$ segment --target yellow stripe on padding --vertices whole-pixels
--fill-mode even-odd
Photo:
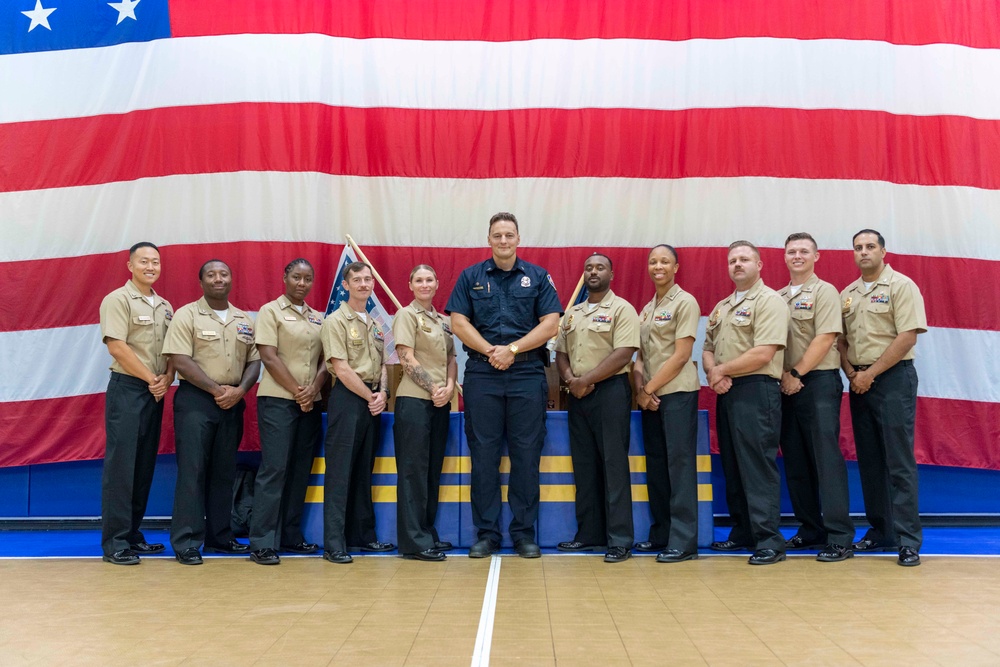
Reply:
[[[573,473],[572,460],[570,456],[541,456],[540,461],[540,473]],[[442,472],[446,474],[461,474],[471,472],[471,456],[446,456],[444,460]],[[394,457],[376,457],[373,474],[397,474],[396,462]],[[646,456],[629,456],[629,465],[631,473],[647,473]],[[697,472],[711,472],[711,455],[698,455],[697,460]],[[315,457],[311,470],[312,475],[325,474],[325,459],[321,457]],[[510,457],[504,456],[501,460],[499,471],[508,475],[510,471]]]
[[[697,472],[701,473],[705,472],[709,473],[712,471],[711,460],[711,455],[697,455]]]
[[[540,502],[575,502],[575,486],[568,484],[541,484],[540,489]],[[439,502],[453,503],[458,502],[470,502],[470,485],[444,485],[439,488]],[[397,499],[397,486],[380,485],[372,487],[373,503],[394,503]],[[322,486],[311,486],[307,488],[306,503],[322,503],[324,498],[324,490]],[[633,502],[648,502],[648,492],[646,484],[633,484],[631,488]],[[713,498],[712,485],[708,483],[698,484],[698,502],[711,502]],[[507,502],[508,485],[501,485],[502,501]]]

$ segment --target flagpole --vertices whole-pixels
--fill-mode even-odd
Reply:
[[[391,290],[357,244],[349,234],[345,234],[346,238],[348,242],[360,259],[370,266],[374,277],[381,286],[398,310],[401,310],[403,307],[397,299]]]

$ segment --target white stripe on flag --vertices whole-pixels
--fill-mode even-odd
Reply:
[[[594,108],[676,109],[754,107],[879,110],[908,115],[955,115],[986,119],[1000,119],[1000,86],[985,85],[1000,73],[1000,51],[945,44],[902,46],[877,41],[744,38],[674,42],[630,39],[539,40],[500,42],[352,39],[315,35],[242,34],[213,37],[177,38],[99,48],[11,55],[0,58],[0,123],[118,113],[159,107],[240,102],[314,102],[338,106],[443,109]]]

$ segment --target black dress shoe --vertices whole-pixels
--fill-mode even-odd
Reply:
[[[328,561],[335,563],[342,564],[352,563],[353,559],[347,552],[341,551],[332,551],[326,550],[323,554],[323,558]]]
[[[899,549],[898,564],[902,566],[916,566],[920,565],[920,559],[919,552],[913,547],[904,546]]]
[[[441,552],[450,551],[454,548],[452,543],[447,541],[435,541],[433,549],[436,551]]]
[[[816,560],[822,562],[839,562],[853,557],[854,553],[851,548],[835,544],[829,544],[817,555]]]
[[[312,554],[319,550],[319,545],[312,543],[308,543],[303,541],[295,545],[281,545],[281,551],[299,554]]]
[[[378,553],[391,551],[396,548],[394,544],[390,543],[383,543],[378,541],[374,541],[360,546],[360,552],[369,552]]]
[[[625,547],[619,547],[610,547],[604,557],[604,562],[613,563],[623,562],[629,559],[632,555],[630,550]]]
[[[643,541],[641,542],[637,542],[634,546],[635,551],[643,553],[655,553],[663,551],[666,547],[666,545],[652,542],[650,541]]]
[[[427,550],[403,555],[403,558],[431,562],[436,562],[445,561],[447,557],[442,553],[432,548]]]
[[[140,557],[130,549],[122,549],[110,555],[104,555],[102,558],[103,561],[119,565],[135,565],[140,564]]]
[[[877,541],[867,536],[866,535],[863,539],[852,544],[853,551],[858,552],[885,551],[891,551],[895,549],[892,547],[888,547]]]
[[[772,549],[757,549],[748,560],[748,563],[752,565],[765,565],[777,563],[786,560],[786,554]]]
[[[697,559],[699,556],[697,552],[686,552],[676,549],[667,549],[658,554],[655,561],[662,563],[673,563]]]
[[[565,552],[572,552],[593,551],[602,548],[594,545],[589,545],[579,541],[565,541],[557,544],[557,550]]]
[[[197,548],[192,547],[184,550],[174,556],[178,562],[185,565],[199,565],[203,563],[202,557]]]
[[[280,563],[280,558],[277,552],[271,548],[260,549],[262,550],[251,551],[249,557],[252,562],[263,565],[276,565]]]
[[[817,543],[809,542],[803,538],[798,533],[784,543],[787,550],[795,550],[822,549],[825,545],[822,543]]]
[[[523,538],[515,542],[514,548],[517,555],[523,558],[538,558],[542,555],[540,549],[535,541],[529,538]]]
[[[204,551],[208,553],[237,554],[243,554],[249,552],[250,548],[248,544],[240,543],[234,539],[224,546],[205,546]]]
[[[479,540],[469,549],[469,558],[485,558],[497,552],[501,545],[497,542],[488,538],[484,538]]]
[[[129,549],[135,553],[148,555],[160,553],[165,551],[165,545],[161,543],[148,543],[144,541],[129,545]]]
[[[747,550],[747,546],[736,542],[732,540],[727,540],[723,541],[718,541],[712,542],[709,548],[716,551],[727,551],[725,552]]]

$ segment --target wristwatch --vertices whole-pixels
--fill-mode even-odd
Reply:
[[[516,355],[518,352],[519,347],[515,344],[510,344],[508,347],[512,354]]]
[[[801,379],[801,374],[793,367],[794,368],[790,369],[789,373],[792,377],[797,379]]]

